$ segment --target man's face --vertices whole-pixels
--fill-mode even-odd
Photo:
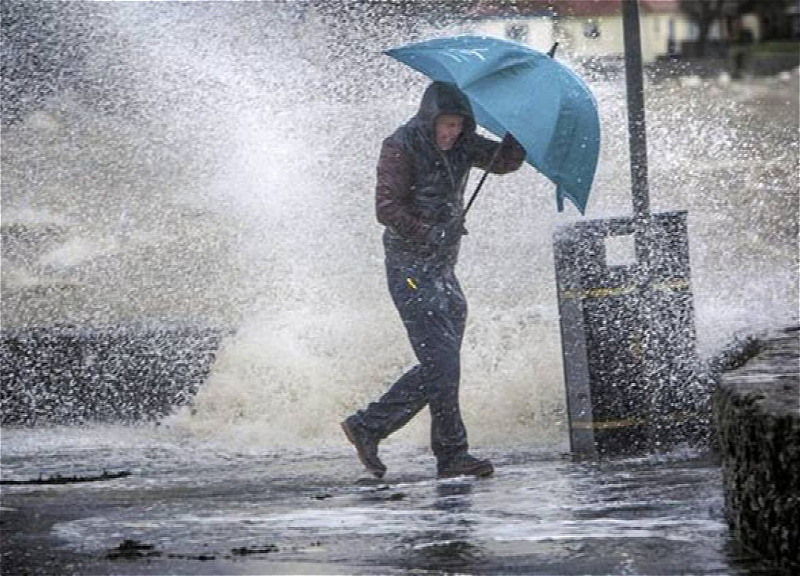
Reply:
[[[450,150],[463,130],[464,118],[460,115],[455,115],[445,114],[437,117],[435,125],[436,137],[436,144],[442,151]]]

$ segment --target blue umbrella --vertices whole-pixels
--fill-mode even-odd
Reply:
[[[457,36],[426,41],[386,50],[384,53],[436,80],[455,84],[469,98],[477,123],[500,138],[510,132],[526,150],[528,162],[555,183],[558,210],[563,211],[563,199],[567,198],[584,214],[595,172],[600,144],[600,129],[596,102],[589,88],[572,70],[545,54],[516,43],[483,36]]]

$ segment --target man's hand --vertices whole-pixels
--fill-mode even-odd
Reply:
[[[502,140],[501,145],[505,148],[516,151],[524,157],[527,153],[525,149],[516,139],[510,132],[507,132]]]
[[[435,225],[430,228],[426,236],[426,241],[430,243],[448,246],[455,244],[459,240],[461,236],[468,233],[464,226],[464,219],[463,215],[459,215],[444,223],[440,223]]]

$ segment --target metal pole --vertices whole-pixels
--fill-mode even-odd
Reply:
[[[637,256],[638,283],[641,291],[638,301],[639,317],[634,319],[633,330],[630,337],[640,350],[641,364],[644,369],[637,379],[640,386],[644,391],[655,385],[647,376],[651,368],[659,363],[653,343],[653,314],[656,302],[652,288],[651,250],[652,246],[648,182],[646,132],[643,85],[643,75],[638,0],[622,0],[622,7],[629,137],[631,172],[634,239]],[[646,408],[646,414],[651,421],[650,409]]]
[[[650,215],[648,181],[646,133],[643,87],[643,79],[638,0],[623,0],[622,4],[628,119],[632,188],[632,198],[634,218],[638,223],[648,220]]]

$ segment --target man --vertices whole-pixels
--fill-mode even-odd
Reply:
[[[425,90],[418,113],[383,142],[377,169],[376,204],[377,220],[386,227],[383,238],[389,291],[403,321],[419,364],[406,373],[379,399],[342,422],[342,428],[368,471],[380,479],[387,469],[378,457],[378,442],[406,424],[425,404],[429,406],[432,421],[431,440],[439,478],[464,475],[487,476],[493,473],[492,462],[469,455],[466,431],[459,410],[460,349],[466,321],[467,304],[454,272],[462,234],[466,234],[463,216],[464,192],[470,169],[475,166],[500,174],[517,170],[524,159],[525,151],[510,135],[500,144],[475,134],[476,126],[469,101],[454,85],[436,81]]]

